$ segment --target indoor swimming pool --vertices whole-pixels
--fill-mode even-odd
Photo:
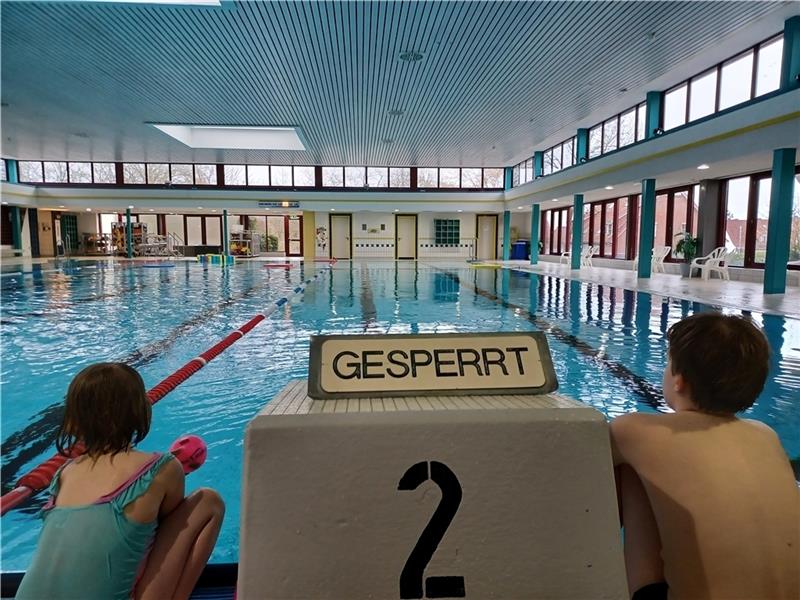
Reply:
[[[176,437],[189,432],[202,436],[208,444],[207,464],[187,478],[187,491],[204,485],[218,488],[227,503],[227,515],[211,562],[236,562],[238,554],[239,500],[243,434],[246,423],[292,379],[307,376],[309,335],[353,333],[416,333],[542,330],[547,334],[561,392],[584,402],[612,418],[625,412],[666,410],[659,390],[666,357],[666,328],[684,316],[716,307],[599,285],[499,268],[476,268],[464,263],[339,263],[330,268],[323,262],[307,268],[296,262],[290,269],[269,269],[256,262],[225,268],[178,261],[173,266],[99,262],[48,263],[26,273],[2,275],[2,485],[5,493],[22,473],[53,453],[53,440],[68,382],[82,367],[97,361],[123,361],[139,370],[148,389],[319,271],[329,271],[155,406],[151,432],[140,448],[164,451]],[[770,377],[758,403],[746,413],[776,429],[797,473],[800,454],[800,320],[776,315],[751,314],[766,333],[773,351]],[[2,570],[26,570],[38,536],[41,498],[2,517]]]

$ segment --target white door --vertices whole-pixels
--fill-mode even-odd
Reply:
[[[492,260],[496,259],[497,233],[497,215],[478,215],[477,238],[477,253],[476,258],[483,260]]]
[[[397,259],[416,259],[416,243],[417,245],[416,235],[417,225],[416,216],[412,215],[398,215],[396,223],[396,229]]]
[[[331,258],[342,259],[351,259],[351,242],[350,238],[351,222],[351,215],[330,215],[331,231],[330,235],[331,253]]]

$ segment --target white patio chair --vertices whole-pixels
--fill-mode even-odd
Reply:
[[[570,264],[571,255],[571,251],[567,250],[569,251],[561,252],[559,260],[559,264],[565,263],[566,264]]]
[[[728,251],[723,247],[718,247],[706,256],[696,258],[692,260],[689,271],[690,277],[695,269],[700,269],[702,280],[708,280],[713,272],[717,272],[723,280],[729,280],[730,278],[726,261]]]
[[[582,247],[580,262],[581,266],[593,267],[592,258],[594,255],[598,254],[599,250],[599,246],[590,245]]]
[[[652,252],[651,267],[652,272],[656,272],[665,273],[664,266],[664,260],[671,251],[671,246],[663,246],[661,247],[654,247]]]

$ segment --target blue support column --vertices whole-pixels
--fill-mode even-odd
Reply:
[[[228,226],[227,209],[223,209],[222,225],[223,241],[223,255],[227,257],[229,254],[229,249]]]
[[[794,167],[796,155],[796,148],[784,148],[774,150],[773,156],[772,179],[764,276],[764,294],[785,294],[787,265],[792,221],[792,209],[795,180]]]
[[[131,214],[131,210],[129,207],[126,211],[126,254],[128,259],[133,258],[132,229]]]
[[[663,92],[652,91],[646,93],[646,122],[645,139],[650,139],[655,137],[655,130],[661,127],[661,120],[663,100]]]
[[[571,261],[571,269],[575,270],[580,268],[580,259],[582,240],[583,210],[583,201],[584,199],[582,194],[575,194],[572,213],[573,217],[572,228]]]
[[[581,128],[577,130],[576,138],[577,136],[576,153],[576,163],[584,162],[588,160],[589,150],[589,132],[587,128]]]
[[[508,261],[510,257],[510,237],[511,217],[511,213],[509,210],[505,210],[503,214],[503,237],[502,256],[502,260]]]
[[[504,172],[504,189],[507,190],[511,189],[513,186],[513,167],[505,167]]]
[[[655,184],[655,179],[646,179],[642,181],[642,195],[640,221],[640,235],[638,253],[638,278],[650,278],[651,274],[651,260],[654,244],[655,222],[656,203]]]
[[[533,173],[534,179],[541,177],[543,174],[543,151],[535,151],[533,158]]]
[[[800,87],[800,15],[796,15],[785,21],[783,37],[783,54],[781,71],[780,90],[787,91]]]
[[[19,183],[18,168],[18,160],[8,159],[6,161],[6,171],[7,181],[10,183]]]
[[[531,245],[530,254],[530,264],[538,264],[539,252],[540,220],[540,205],[537,204],[532,205],[531,220],[531,232],[530,241]]]

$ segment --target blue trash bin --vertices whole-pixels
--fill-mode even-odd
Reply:
[[[529,241],[525,240],[518,240],[512,244],[511,252],[510,257],[511,260],[524,260],[528,259],[530,246]]]

